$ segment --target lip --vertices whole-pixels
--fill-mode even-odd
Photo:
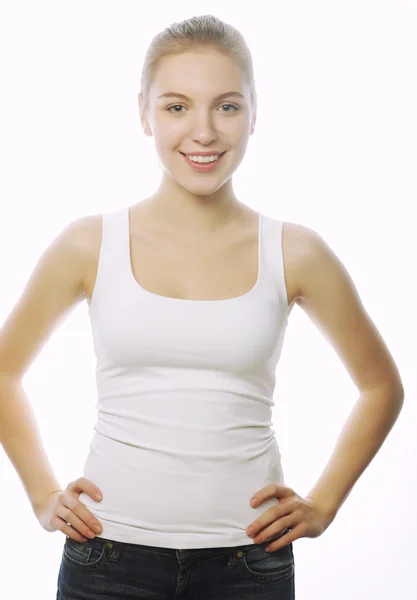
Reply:
[[[180,151],[180,153],[184,155],[195,156],[208,156],[221,155],[225,153],[226,151],[221,152],[217,151],[205,152],[191,152],[185,153]]]
[[[226,152],[220,153],[219,157],[216,161],[209,163],[196,163],[187,158],[187,156],[181,152],[179,153],[183,155],[184,159],[194,170],[202,172],[209,172],[215,170],[220,163],[222,159]]]

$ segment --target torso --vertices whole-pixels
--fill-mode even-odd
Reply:
[[[141,287],[152,293],[172,298],[192,300],[220,300],[238,297],[247,293],[254,287],[258,276],[258,213],[247,207],[238,222],[232,224],[221,233],[214,234],[206,240],[188,241],[173,232],[161,229],[147,217],[146,202],[144,201],[130,208],[130,253],[132,274]],[[82,287],[82,293],[90,303],[96,279],[101,242],[101,215],[94,215],[88,218],[87,238],[84,243],[88,256]],[[300,234],[300,226],[292,223],[284,222],[283,237],[283,253],[286,285],[290,309],[298,296],[298,287],[295,279],[297,258],[297,238]]]

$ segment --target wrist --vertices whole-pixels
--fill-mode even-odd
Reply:
[[[319,509],[323,514],[326,518],[332,521],[338,513],[339,507],[337,507],[324,501],[320,498],[313,495],[309,495],[304,498],[313,502]]]
[[[61,492],[65,491],[60,488],[57,488],[40,497],[38,497],[32,500],[31,501],[33,512],[35,512],[45,505],[51,495],[60,492]]]

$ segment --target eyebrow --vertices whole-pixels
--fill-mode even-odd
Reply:
[[[229,92],[223,93],[214,98],[214,100],[220,100],[224,98],[232,96],[236,96],[240,98],[245,99],[245,96],[244,96],[240,93],[236,91],[233,91]],[[158,96],[158,100],[159,98],[170,97],[176,97],[181,98],[185,100],[191,100],[186,95],[179,93],[171,91]]]

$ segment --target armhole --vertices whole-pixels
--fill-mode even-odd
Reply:
[[[280,220],[275,220],[275,234],[278,252],[276,252],[275,259],[278,291],[278,293],[283,303],[285,309],[289,312],[289,300],[286,280],[285,269],[283,241],[284,233],[284,221]]]
[[[104,251],[105,233],[106,229],[105,222],[105,214],[101,214],[97,215],[98,219],[99,241],[97,245],[99,246],[98,257],[96,260],[96,252],[93,259],[98,262],[93,266],[97,266],[96,276],[91,294],[91,300],[87,297],[86,297],[89,310],[95,302],[95,299],[98,294],[98,289],[100,286],[102,267]]]

